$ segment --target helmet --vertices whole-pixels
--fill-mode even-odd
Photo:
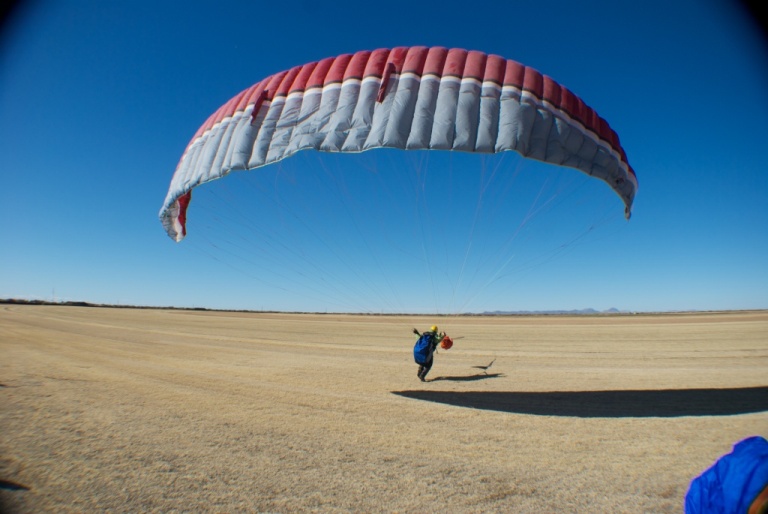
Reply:
[[[434,325],[430,328],[431,333],[432,332],[436,332],[438,331],[438,327]]]

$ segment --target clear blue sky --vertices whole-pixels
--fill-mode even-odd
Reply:
[[[768,49],[761,33],[736,3],[716,0],[472,2],[371,2],[137,1],[133,2],[33,0],[22,4],[3,27],[0,49],[0,298],[75,300],[106,303],[248,309],[439,312],[597,308],[644,311],[768,308]],[[267,173],[226,177],[192,199],[188,239],[177,245],[165,235],[157,216],[176,164],[196,128],[227,99],[266,76],[296,65],[357,50],[414,45],[458,47],[498,54],[539,69],[579,95],[615,128],[641,183],[631,222],[623,221],[621,203],[605,185],[563,170],[529,163],[512,155],[469,162],[467,156],[363,155],[344,160],[337,156],[300,155]],[[482,167],[489,173],[498,166],[503,178],[483,183]],[[430,196],[429,209],[415,208],[422,190]],[[477,187],[491,185],[478,211]]]

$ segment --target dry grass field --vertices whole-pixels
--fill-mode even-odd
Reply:
[[[438,512],[602,513],[679,512],[690,480],[748,435],[768,435],[768,312],[580,317],[401,317],[265,314],[47,306],[1,305],[0,310],[0,467],[2,509],[13,512]],[[419,382],[411,354],[414,326],[422,330],[434,322],[458,339],[452,350],[439,352],[427,383]],[[487,371],[477,368],[495,360]]]

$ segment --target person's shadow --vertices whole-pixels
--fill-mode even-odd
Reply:
[[[501,377],[505,376],[501,373],[494,373],[490,374],[484,373],[483,374],[479,374],[467,376],[439,376],[432,379],[425,380],[428,382],[442,381],[465,382],[469,382]]]
[[[733,415],[768,411],[768,386],[721,389],[612,390],[606,391],[565,391],[539,392],[471,391],[465,392],[418,390],[393,391],[393,394],[407,398],[464,407],[512,413],[590,418],[603,417],[664,417]],[[494,378],[499,374],[467,377],[439,377],[433,380],[455,380],[464,381]]]

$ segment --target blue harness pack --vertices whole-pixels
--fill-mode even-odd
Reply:
[[[430,332],[424,332],[418,339],[414,346],[414,359],[417,364],[423,365],[430,361],[433,351],[432,342],[434,334]]]

